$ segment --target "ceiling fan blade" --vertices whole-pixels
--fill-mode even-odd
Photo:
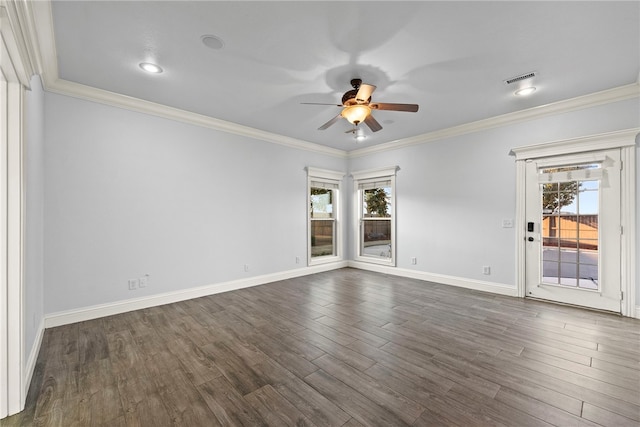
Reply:
[[[317,129],[319,130],[325,130],[336,122],[342,117],[341,114],[339,114],[333,118],[326,123]]]
[[[356,101],[367,102],[371,96],[371,95],[376,88],[376,86],[372,85],[365,84],[361,84],[355,97]]]
[[[372,132],[376,132],[382,129],[382,127],[376,119],[370,114],[365,118],[364,122],[371,130]]]
[[[411,104],[389,103],[375,103],[368,106],[372,109],[381,110],[401,111],[410,112],[417,112],[420,106],[416,104]]]
[[[299,104],[308,105],[319,105],[336,106],[341,107],[344,105],[338,104],[322,103],[304,102],[303,102]]]

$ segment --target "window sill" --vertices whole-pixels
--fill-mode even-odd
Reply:
[[[376,264],[390,266],[394,267],[396,266],[394,257],[389,259],[387,258],[379,258],[371,256],[372,257],[366,256],[355,256],[354,261],[366,263]]]
[[[315,257],[308,260],[308,266],[322,265],[323,264],[334,263],[343,261],[343,258],[339,256],[325,256],[321,257]]]

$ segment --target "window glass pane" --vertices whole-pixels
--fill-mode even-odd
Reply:
[[[556,183],[549,183],[547,184],[543,184],[542,187],[543,193],[557,193],[558,191],[558,184]]]
[[[362,220],[362,238],[363,236],[361,251],[362,255],[386,258],[391,258],[392,253],[391,242],[391,220],[374,220]]]
[[[580,189],[585,191],[594,190],[598,190],[599,188],[599,181],[595,180],[593,181],[584,181],[580,182]]]
[[[546,250],[546,249],[555,250],[557,254],[559,247],[559,239],[554,237],[544,237],[543,240],[543,249]]]
[[[580,221],[577,225],[578,225],[578,231],[581,243],[587,240],[591,239],[595,239],[596,241],[595,249],[597,249],[598,229],[597,215],[588,215],[579,217]]]
[[[560,263],[559,283],[560,285],[576,287],[577,285],[577,269],[578,265],[574,263]]]
[[[540,184],[543,213],[542,216],[542,256],[543,282],[551,284],[593,290],[598,290],[598,248],[599,180],[575,180]],[[601,167],[596,165],[579,165],[574,168],[570,167],[543,170],[548,173],[572,170],[595,168]]]
[[[576,214],[578,210],[577,201],[577,192],[575,191],[572,192],[567,191],[563,192],[558,192],[558,201],[561,213],[566,214]]]
[[[335,255],[335,221],[330,219],[331,220],[311,220],[311,257],[326,256]]]
[[[578,286],[585,289],[598,290],[598,266],[589,264],[579,264],[580,277],[578,281]]]
[[[580,183],[580,189],[578,201],[579,203],[579,214],[584,215],[597,215],[599,210],[598,207],[598,190],[599,190],[597,181],[584,181]]]
[[[312,187],[310,196],[311,204],[310,208],[311,210],[311,218],[333,218],[333,190],[329,189]]]
[[[595,251],[596,255],[597,255],[598,245],[598,240],[596,239],[580,239],[579,244],[578,243],[580,250],[585,251],[589,250],[590,251]],[[596,257],[597,260],[597,256]]]
[[[575,239],[577,235],[578,224],[576,215],[568,214],[563,214],[558,217],[558,224],[559,234],[561,238],[570,239]]]
[[[366,189],[361,191],[363,197],[362,201],[363,211],[363,218],[387,218],[391,216],[391,187],[377,187],[379,188]]]
[[[576,263],[577,261],[577,251],[574,246],[574,248],[568,249],[562,249],[560,252],[560,258],[562,262],[567,262]]]
[[[543,251],[543,261],[558,261],[559,257],[559,252],[557,247],[544,246]]]
[[[546,239],[549,238],[556,238],[558,234],[557,233],[557,229],[558,225],[557,216],[553,215],[543,215],[542,226],[542,237]],[[545,245],[547,244],[545,240]]]
[[[582,248],[578,250],[578,257],[580,264],[589,265],[598,265],[598,254],[597,250],[587,249],[582,249]],[[581,246],[584,244],[581,240]]]
[[[558,284],[559,280],[559,262],[555,261],[543,260],[543,272],[542,270],[543,277],[543,283]]]

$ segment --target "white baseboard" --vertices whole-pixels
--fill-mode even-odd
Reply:
[[[23,394],[25,401],[28,394],[30,384],[33,376],[44,335],[45,327],[45,322],[44,318],[39,322],[38,328],[34,342],[32,347],[29,353],[29,356],[26,362],[24,374],[25,374],[24,383],[23,382],[24,392]],[[24,408],[26,402],[22,402],[20,407]]]
[[[640,319],[640,306],[636,306],[634,316],[635,318]]]
[[[355,261],[349,261],[348,266],[354,268],[403,277],[427,281],[470,289],[488,292],[502,295],[518,297],[517,287],[505,284],[471,279],[413,270]]]
[[[347,260],[338,262],[307,267],[275,273],[192,288],[144,297],[120,301],[49,314],[45,316],[44,327],[49,328],[94,319],[127,312],[186,300],[210,295],[269,283],[347,267]]]

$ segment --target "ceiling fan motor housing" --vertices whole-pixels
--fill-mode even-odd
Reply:
[[[348,91],[343,95],[342,100],[342,105],[346,106],[358,104],[356,97],[358,93],[360,87],[362,83],[362,80],[358,78],[355,78],[350,81],[350,83],[353,89]],[[370,102],[371,98],[370,96],[366,102],[366,103]]]
[[[342,104],[346,106],[351,104],[355,104],[356,103],[355,98],[358,92],[357,88],[352,90],[348,91],[343,95],[342,100]]]

